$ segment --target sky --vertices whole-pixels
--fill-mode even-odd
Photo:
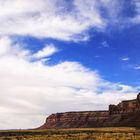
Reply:
[[[140,0],[53,0],[0,0],[0,98],[0,129],[17,129],[34,128],[38,127],[44,123],[47,116],[53,113],[70,111],[107,110],[109,104],[116,104],[123,100],[136,98],[137,93],[140,91],[140,63],[139,59],[140,45]]]

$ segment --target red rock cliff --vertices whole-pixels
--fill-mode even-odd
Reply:
[[[136,99],[123,101],[121,102],[117,105],[109,105],[109,113],[110,115],[117,114],[122,114],[134,112],[139,112],[140,110],[140,93],[138,94]]]
[[[123,101],[117,105],[110,105],[108,111],[92,111],[76,112],[72,112],[58,113],[50,115],[46,120],[45,124],[40,127],[39,128],[39,129],[56,128],[75,128],[94,127],[105,127],[112,126],[110,127],[117,126],[123,126],[140,127],[140,93],[139,93],[136,99],[132,100]]]
[[[86,127],[99,126],[104,122],[104,120],[108,118],[108,111],[96,111],[98,112],[90,111],[85,112],[87,111],[83,112],[72,112],[58,113],[50,115],[46,120],[46,122],[43,126],[39,127],[43,129],[46,128],[73,128]]]

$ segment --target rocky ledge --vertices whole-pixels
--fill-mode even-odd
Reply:
[[[128,127],[140,127],[140,92],[135,100],[128,100],[120,102],[118,105],[109,105],[109,110],[105,111],[90,111],[76,112],[72,112],[58,113],[50,115],[46,120],[46,122],[40,127],[38,129],[58,128],[81,128],[100,127],[113,127],[117,126],[117,127],[121,126]]]

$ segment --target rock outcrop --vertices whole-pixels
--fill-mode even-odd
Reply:
[[[128,113],[139,112],[140,110],[140,92],[137,96],[137,98],[133,100],[128,100],[120,102],[118,105],[109,105],[109,113],[110,115],[117,114],[123,114]]]
[[[103,127],[112,127],[119,126],[140,127],[140,93],[139,93],[136,99],[132,100],[123,101],[117,105],[109,105],[109,110],[107,111],[90,111],[76,112],[72,112],[58,113],[50,115],[46,120],[45,124],[40,127],[39,128],[39,129],[58,128],[76,128]]]
[[[95,127],[101,126],[101,125],[104,121],[104,120],[108,118],[108,111],[96,111],[98,112],[90,111],[85,112],[87,111],[83,112],[72,112],[58,113],[50,115],[46,120],[46,122],[43,126],[39,127],[42,129],[51,128],[75,128],[86,127],[90,127],[97,126]]]

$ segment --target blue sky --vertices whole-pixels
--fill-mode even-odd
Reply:
[[[50,65],[54,65],[61,62],[66,61],[74,61],[78,62],[92,70],[97,70],[105,79],[110,81],[113,82],[117,82],[134,86],[139,86],[140,80],[139,75],[140,77],[140,71],[138,67],[140,66],[139,58],[139,54],[140,26],[136,25],[133,25],[133,26],[122,29],[120,29],[116,26],[106,29],[106,31],[102,32],[98,32],[91,28],[89,31],[88,35],[90,36],[90,39],[83,41],[74,42],[72,41],[67,41],[51,39],[39,39],[32,37],[20,37],[20,40],[26,44],[27,48],[31,50],[32,52],[36,52],[42,48],[43,48],[45,44],[50,44],[52,43],[60,50],[59,53],[54,54],[51,58],[47,64]],[[19,38],[17,38],[18,42]]]
[[[100,110],[107,109],[109,104],[116,104],[122,100],[135,98],[140,89],[140,63],[139,59],[140,29],[140,4],[139,0],[68,0],[11,0],[0,0],[0,78],[1,76],[0,85],[1,94],[0,105],[0,129],[37,127],[43,123],[47,115],[52,113],[70,111],[95,110]]]

